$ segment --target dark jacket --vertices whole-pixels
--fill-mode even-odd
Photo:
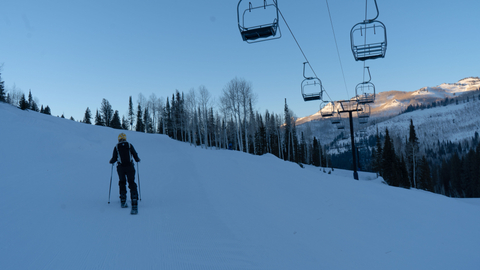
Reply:
[[[119,142],[114,148],[112,157],[110,161],[111,164],[118,162],[118,166],[127,167],[125,166],[130,166],[132,163],[132,156],[136,162],[139,162],[140,160],[133,146],[129,143],[125,141],[121,142]]]

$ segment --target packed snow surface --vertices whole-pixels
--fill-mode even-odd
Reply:
[[[360,181],[352,180],[352,172],[336,170],[329,174],[308,165],[304,170],[296,164],[280,160],[271,155],[255,156],[235,151],[206,149],[175,141],[163,135],[126,132],[128,141],[134,145],[141,159],[139,168],[141,198],[138,215],[132,217],[129,210],[120,208],[116,173],[113,169],[111,204],[107,203],[112,166],[108,163],[120,131],[17,109],[0,103],[0,139],[2,143],[0,159],[2,200],[0,206],[0,269],[303,269],[477,269],[480,264],[478,253],[480,249],[480,206],[477,199],[461,200],[421,191],[390,187],[371,174],[360,173]]]

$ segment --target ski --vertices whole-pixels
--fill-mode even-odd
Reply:
[[[138,213],[138,209],[133,209],[132,207],[131,214],[132,215],[137,215]]]

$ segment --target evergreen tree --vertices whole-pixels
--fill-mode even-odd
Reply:
[[[29,105],[26,99],[24,94],[22,94],[19,104],[20,109],[25,110],[27,110],[29,107]]]
[[[88,124],[92,124],[91,121],[92,118],[90,109],[87,106],[87,108],[84,115],[83,122],[84,123]]]
[[[395,186],[399,186],[399,182],[397,178],[396,171],[397,166],[396,165],[397,160],[394,148],[393,143],[389,135],[388,128],[386,131],[383,149],[382,156],[382,167],[383,177],[386,182],[390,185]]]
[[[148,107],[144,109],[146,110],[145,111],[143,117],[143,123],[145,128],[145,132],[148,133],[153,133],[154,131],[152,123],[153,122],[150,115]]]
[[[121,122],[119,115],[119,114],[118,110],[115,110],[115,111],[112,118],[110,125],[110,127],[114,128],[115,129],[122,129]]]
[[[313,139],[312,162],[312,164],[317,167],[321,166],[320,151],[318,142],[315,136]]]
[[[5,89],[4,85],[4,81],[1,80],[1,72],[0,75],[0,102],[7,102],[7,98]]]
[[[43,105],[42,106],[41,104],[40,113],[44,114],[44,110]]]
[[[38,112],[40,111],[37,104],[33,99],[32,101],[31,110],[34,111]]]
[[[419,147],[418,138],[416,135],[415,128],[413,124],[413,120],[411,119],[410,123],[409,132],[409,136],[406,148],[407,164],[407,169],[409,173],[410,185],[411,187],[415,187],[416,189],[417,183],[417,179],[418,161],[418,157]]]
[[[164,114],[164,118],[166,122],[166,125],[164,133],[168,135],[169,137],[173,138],[173,123],[172,118],[171,109],[168,97],[167,97],[165,109]]]
[[[395,163],[396,169],[396,180],[398,184],[399,187],[401,187],[409,189],[410,187],[410,180],[409,182],[407,167],[406,162],[403,156],[402,155],[401,159],[398,157],[396,157],[396,165]]]
[[[475,150],[471,149],[470,149],[466,156],[463,159],[463,166],[462,185],[463,183],[462,189],[465,193],[465,197],[470,197],[468,198],[474,197],[475,191],[475,186],[476,178],[479,178],[479,175],[475,175],[475,167],[477,167],[475,154]]]
[[[28,101],[28,109],[32,109],[33,102],[33,98],[31,92],[31,90],[29,90]]]
[[[382,158],[383,154],[382,145],[379,135],[378,134],[375,136],[376,140],[376,146],[374,150],[372,150],[372,170],[382,176],[383,175],[382,162]]]
[[[164,134],[164,122],[163,117],[159,117],[159,119],[157,129],[157,133],[160,134]],[[160,113],[163,114],[163,112]]]
[[[443,194],[450,197],[452,196],[452,188],[450,182],[450,172],[446,160],[442,160],[442,164],[440,168],[440,172],[439,175],[440,179],[440,183],[442,187]]]
[[[454,197],[465,197],[464,190],[462,189],[463,187],[463,166],[462,161],[459,156],[457,152],[454,152],[454,153],[449,163],[450,173],[450,184],[452,188],[452,194],[450,194]]]
[[[214,146],[216,142],[214,141],[216,140],[215,135],[216,131],[215,118],[213,108],[210,108],[210,110],[208,110],[207,123],[208,136],[209,146],[212,147]]]
[[[306,158],[307,150],[306,142],[304,137],[304,133],[302,131],[301,133],[301,139],[298,148],[298,157],[297,162],[304,164],[308,163],[307,162]]]
[[[258,118],[257,122],[258,124],[258,128],[256,132],[256,136],[257,145],[256,150],[258,155],[262,155],[268,153],[267,150],[267,140],[266,127],[262,119],[262,116],[257,113]]]
[[[287,103],[286,99],[285,98],[285,103],[284,112],[285,118],[284,133],[285,131],[284,140],[284,159],[289,161],[293,161],[294,159],[293,146],[292,129],[291,116]]]
[[[105,126],[110,126],[111,128],[111,123],[113,116],[113,111],[112,107],[108,101],[104,98],[102,101],[101,107],[100,110],[102,118],[102,122],[103,122]]]
[[[175,128],[175,138],[178,140],[182,140],[182,134],[184,131],[185,120],[184,117],[184,110],[185,112],[184,106],[183,93],[182,96],[178,90],[176,90],[175,97],[175,107],[173,111],[174,124]],[[208,130],[210,131],[210,135],[209,135],[212,142],[213,143],[212,137],[213,133],[213,128],[212,130]],[[209,128],[213,127],[213,123],[209,121]],[[213,108],[212,111],[212,118],[208,120],[210,121],[213,119]],[[172,98],[172,104],[174,100]],[[173,105],[172,108],[173,110]]]
[[[49,106],[47,105],[44,110],[44,114],[51,115],[51,110]]]
[[[476,151],[475,152],[474,163],[477,164],[475,167],[474,165],[473,175],[476,176],[473,181],[473,197],[480,197],[480,177],[478,177],[480,174],[480,166],[478,166],[479,163],[480,165],[480,143],[477,143]]]
[[[97,108],[95,118],[95,125],[104,126],[105,126],[105,125],[101,116]]]
[[[419,163],[419,181],[418,181],[421,186],[418,186],[417,188],[425,190],[432,192],[434,192],[434,185],[429,165],[427,160],[425,156],[423,156]]]
[[[129,99],[129,103],[128,116],[129,126],[130,124],[130,130],[133,130],[133,125],[135,116],[133,108],[132,98],[130,95]]]
[[[142,108],[139,102],[137,109],[136,127],[136,129],[134,130],[141,132],[145,132],[145,127],[143,123],[143,117]]]

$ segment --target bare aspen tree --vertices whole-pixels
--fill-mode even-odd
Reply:
[[[190,139],[190,144],[195,144],[196,146],[197,137],[196,126],[196,107],[197,107],[195,90],[192,87],[186,96],[185,101],[185,109],[189,115],[189,123],[187,124],[190,135],[189,137]]]
[[[242,135],[242,131],[240,127],[241,117],[240,113],[241,113],[239,98],[239,82],[237,78],[235,78],[228,83],[223,90],[223,95],[220,99],[222,105],[228,112],[231,117],[232,115],[235,125],[235,130],[236,144],[242,152],[243,150]]]
[[[162,129],[164,132],[165,128],[165,122],[163,118],[163,113],[165,109],[165,100],[162,96],[161,98],[157,99],[155,106],[156,107],[157,115],[157,130],[161,131],[160,130],[160,125],[162,125]],[[160,133],[159,131],[158,133]]]
[[[238,84],[239,88],[239,98],[240,106],[242,110],[244,132],[246,148],[246,152],[249,153],[249,149],[248,144],[249,146],[248,135],[249,135],[248,128],[247,119],[249,118],[250,110],[250,104],[254,104],[256,100],[256,98],[253,92],[252,88],[251,83],[243,79],[240,79]]]
[[[153,93],[149,96],[149,99],[147,103],[147,106],[151,115],[152,123],[153,130],[157,130],[157,116],[158,108],[157,104],[158,100],[157,96]]]
[[[247,119],[249,118],[250,110],[250,103],[255,104],[256,97],[253,93],[251,83],[246,81],[245,79],[234,78],[224,87],[223,91],[223,95],[221,98],[222,107],[226,108],[231,114],[234,118],[236,125],[237,138],[238,142],[239,148],[243,151],[249,152],[248,141],[248,126]],[[243,144],[243,138],[245,138],[245,147]]]
[[[229,107],[228,106],[228,102],[224,102],[222,97],[221,96],[219,104],[219,109],[223,116],[222,127],[222,144],[227,150],[228,146],[227,126],[227,124],[226,123],[228,118],[231,116],[231,111]]]
[[[205,86],[201,85],[199,88],[199,100],[198,100],[200,111],[201,109],[201,118],[203,123],[204,139],[205,147],[207,148],[210,146],[208,140],[208,108],[211,104],[211,96],[208,90]]]
[[[9,90],[10,94],[9,93],[10,100],[10,104],[14,105],[15,106],[19,106],[22,95],[24,95],[23,91],[14,84],[12,88]]]

